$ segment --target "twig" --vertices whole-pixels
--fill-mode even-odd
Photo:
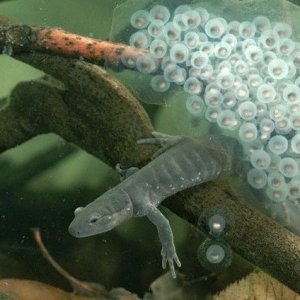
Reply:
[[[107,294],[104,289],[99,288],[98,289],[91,285],[85,282],[81,281],[73,276],[61,267],[54,259],[50,254],[46,247],[45,246],[42,240],[41,233],[39,228],[32,228],[34,238],[40,249],[43,255],[46,259],[58,273],[68,280],[73,287],[78,287],[80,291],[81,290],[86,292],[87,293],[91,296],[103,296]]]

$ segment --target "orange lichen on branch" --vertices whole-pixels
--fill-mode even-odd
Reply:
[[[116,44],[106,41],[94,39],[67,32],[59,28],[45,28],[43,29],[37,30],[37,39],[33,46],[35,50],[46,50],[55,53],[70,56],[81,56],[89,60],[104,61],[108,61],[114,63],[118,63],[123,55],[135,58],[144,54],[147,52],[140,50],[138,50],[127,45],[121,44]]]
[[[59,28],[43,28],[35,26],[21,25],[0,26],[0,51],[8,52],[4,49],[10,49],[9,54],[32,51],[46,52],[71,57],[78,58],[82,57],[89,61],[94,61],[102,62],[107,61],[114,64],[118,64],[123,58],[135,60],[138,57],[149,53],[145,50],[140,50],[130,46],[122,44],[116,44],[111,42],[91,38],[67,32]]]

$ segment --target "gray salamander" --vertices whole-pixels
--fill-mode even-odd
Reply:
[[[79,207],[74,211],[75,216],[69,227],[70,234],[76,237],[85,237],[109,231],[129,218],[146,216],[157,228],[159,237],[162,247],[162,265],[164,270],[168,262],[173,278],[176,277],[174,266],[174,260],[179,268],[181,264],[175,249],[172,231],[168,221],[157,207],[164,199],[180,191],[229,173],[233,170],[234,163],[239,160],[239,156],[242,152],[239,144],[234,138],[218,135],[212,135],[199,138],[195,138],[180,136],[171,136],[153,132],[153,138],[139,139],[138,144],[160,144],[161,148],[154,154],[152,161],[141,169],[131,168],[123,172],[125,179],[119,184],[96,199],[85,207]]]

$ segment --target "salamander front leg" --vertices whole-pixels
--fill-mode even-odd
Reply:
[[[178,267],[182,266],[176,252],[174,244],[173,235],[169,222],[163,214],[154,206],[149,205],[146,210],[146,215],[149,219],[157,228],[159,237],[162,247],[161,256],[162,254],[162,266],[164,270],[168,262],[170,269],[173,278],[176,278],[176,275],[174,265],[174,260]]]
[[[140,139],[136,142],[139,144],[157,144],[161,146],[162,147],[151,156],[152,160],[154,159],[167,150],[173,146],[181,141],[184,137],[180,136],[173,136],[157,132],[152,132],[153,138],[148,138]]]

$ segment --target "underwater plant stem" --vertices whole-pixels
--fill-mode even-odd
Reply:
[[[42,240],[41,233],[39,228],[34,228],[32,229],[34,238],[41,251],[43,255],[56,271],[69,281],[72,286],[84,291],[90,295],[91,296],[95,296],[99,295],[102,296],[105,290],[96,289],[92,286],[85,282],[81,281],[70,274],[59,265],[50,254],[46,247],[45,246]]]
[[[6,24],[0,27],[0,52],[6,51],[8,46],[13,53],[19,53],[33,51],[56,54],[76,58],[83,58],[89,61],[100,63],[109,62],[116,65],[120,62],[123,55],[135,59],[139,56],[143,55],[148,52],[145,50],[139,50],[124,44],[119,44],[83,36],[67,32],[59,28],[46,28],[34,26],[22,25],[7,25],[9,21],[0,16],[0,24]]]

